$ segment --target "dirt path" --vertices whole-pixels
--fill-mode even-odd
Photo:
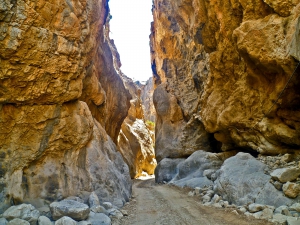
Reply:
[[[135,180],[133,186],[133,198],[130,203],[123,208],[128,212],[129,216],[124,217],[117,223],[112,224],[131,225],[222,225],[267,225],[272,224],[265,221],[249,219],[242,215],[238,215],[232,212],[234,209],[222,209],[204,206],[200,202],[196,196],[192,197],[188,196],[188,190],[166,185],[161,185],[155,184],[154,179],[148,180]]]

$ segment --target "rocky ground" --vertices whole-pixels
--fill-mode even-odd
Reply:
[[[148,180],[135,180],[133,186],[133,199],[122,209],[127,210],[128,216],[123,217],[118,221],[113,219],[113,224],[132,225],[158,224],[161,225],[166,224],[179,225],[206,225],[210,224],[217,225],[264,225],[273,224],[263,220],[253,220],[243,215],[238,209],[232,208],[217,208],[204,206],[197,195],[189,196],[188,194],[190,190],[187,188],[181,188],[171,185],[156,184],[152,178]]]

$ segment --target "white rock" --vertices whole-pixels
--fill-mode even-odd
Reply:
[[[295,217],[287,217],[287,224],[290,225],[300,225],[300,219]]]
[[[273,215],[273,217],[270,221],[273,223],[280,225],[286,225],[287,220],[287,216],[280,214],[277,214]]]
[[[27,221],[32,225],[36,225],[37,223],[37,221],[40,215],[39,211],[35,209],[35,207],[30,204],[20,204],[22,205],[12,206],[4,212],[3,217],[7,219],[7,220],[11,220],[17,218],[19,218]]]
[[[16,218],[12,220],[7,223],[7,225],[30,225],[30,223],[28,221],[17,218]]]
[[[195,194],[198,195],[200,194],[201,190],[201,188],[200,187],[196,187],[194,190]]]
[[[0,218],[0,225],[6,225],[8,222],[5,218]]]
[[[295,203],[289,207],[289,210],[291,210],[295,211],[300,212],[300,203]]]
[[[254,213],[260,211],[262,211],[265,207],[265,205],[253,203],[249,205],[248,208],[249,212]]]
[[[113,207],[112,203],[108,202],[103,202],[103,204],[102,204],[105,209],[107,210],[113,208]]]
[[[53,224],[49,218],[44,216],[40,216],[38,219],[38,225],[53,225]]]
[[[77,225],[77,222],[72,219],[72,218],[65,216],[61,218],[55,222],[55,225]]]
[[[247,212],[247,209],[244,207],[240,207],[239,210],[243,213]]]

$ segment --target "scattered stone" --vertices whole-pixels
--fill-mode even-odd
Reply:
[[[204,195],[202,198],[202,202],[205,203],[210,202],[211,198],[209,195]]]
[[[244,207],[240,207],[239,210],[243,213],[247,212],[247,209]]]
[[[99,205],[98,206],[94,206],[91,208],[90,209],[92,212],[97,213],[103,213],[107,215],[108,215],[108,212],[107,211],[103,206]]]
[[[226,209],[229,205],[229,202],[228,201],[224,201],[223,204]]]
[[[119,219],[121,219],[123,216],[123,214],[118,210],[114,208],[108,210],[109,216],[109,217],[113,217]]]
[[[277,181],[276,180],[273,184],[276,189],[280,191],[282,191],[282,188],[283,184],[281,182]]]
[[[97,206],[101,205],[100,204],[99,198],[98,197],[95,192],[92,192],[89,197],[88,202],[90,207]]]
[[[295,203],[289,207],[289,210],[293,210],[299,212],[300,212],[300,203]]]
[[[38,225],[53,225],[53,224],[49,218],[44,216],[40,216],[38,219]]]
[[[290,167],[292,168],[282,168],[274,170],[270,175],[271,175],[272,179],[279,181],[283,183],[290,181],[296,180],[297,178],[300,174],[300,168],[294,167]]]
[[[105,209],[107,210],[113,208],[113,207],[112,203],[108,202],[103,202],[103,204],[102,204]]]
[[[281,161],[286,163],[290,162],[293,158],[292,155],[287,153],[288,154],[286,154],[281,157]]]
[[[286,225],[287,220],[287,216],[280,214],[277,214],[273,215],[273,217],[270,221],[276,224],[281,225]]]
[[[120,210],[120,211],[123,215],[124,216],[128,216],[129,215],[127,211],[125,210]]]
[[[40,215],[39,211],[35,209],[35,207],[30,204],[20,204],[22,205],[12,206],[4,212],[3,217],[7,219],[8,220],[12,220],[16,218],[19,218],[27,221],[32,225],[36,225],[37,223],[37,221]]]
[[[22,219],[16,218],[12,220],[7,223],[7,225],[29,225],[31,224],[27,221]]]
[[[258,219],[267,219],[265,220],[272,219],[273,217],[273,211],[271,209],[267,208],[266,208],[264,209],[262,210],[264,211],[258,211],[260,212],[253,213],[253,216]]]
[[[196,195],[199,195],[201,192],[201,188],[199,187],[195,187],[194,191]]]
[[[248,208],[249,212],[254,213],[260,211],[262,211],[265,207],[266,209],[265,205],[253,203],[249,205]]]
[[[194,191],[190,191],[188,194],[188,196],[194,196],[195,194],[195,192]]]
[[[5,218],[0,218],[0,225],[6,225],[8,222]]]
[[[284,184],[282,189],[283,189],[284,194],[288,197],[291,198],[296,198],[300,192],[300,188],[299,184],[290,182],[288,182]]]
[[[78,225],[92,225],[92,223],[88,221],[81,221],[76,224]]]
[[[211,175],[214,174],[216,170],[212,169],[208,169],[203,171],[203,176],[205,176],[209,179],[211,179]]]
[[[283,214],[283,210],[286,209],[288,209],[288,206],[284,205],[277,207],[274,212],[276,214]]]
[[[90,212],[89,216],[87,221],[91,223],[93,225],[111,225],[111,219],[109,217],[102,213],[96,213]]]
[[[290,225],[300,225],[300,219],[295,217],[287,217],[287,224]]]
[[[222,201],[222,197],[216,194],[215,194],[211,200],[213,203],[218,203],[221,199]]]
[[[77,225],[77,222],[75,221],[71,218],[67,216],[65,216],[61,218],[55,222],[55,225]]]
[[[50,209],[54,220],[60,219],[61,217],[66,216],[71,217],[71,218],[79,221],[81,220],[85,220],[89,215],[90,210],[88,206],[85,204],[72,200],[65,200],[58,202],[54,202],[50,204]]]

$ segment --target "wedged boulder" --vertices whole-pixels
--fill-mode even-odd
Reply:
[[[77,225],[77,222],[72,219],[72,218],[65,216],[61,218],[55,222],[55,225]]]
[[[240,205],[245,205],[251,203],[256,203],[266,205],[271,205],[277,207],[283,205],[287,205],[292,203],[292,200],[284,196],[282,192],[278,191],[269,181],[271,177],[263,172],[266,168],[266,165],[255,159],[254,157],[247,153],[241,153],[240,151],[237,155],[226,160],[219,171],[217,171],[218,177],[214,184],[214,189],[216,193],[220,195],[226,200],[233,204]]]
[[[3,217],[7,219],[8,220],[12,220],[17,218],[25,220],[29,222],[30,224],[31,225],[36,225],[39,217],[40,215],[39,211],[34,208],[35,207],[29,204],[20,204],[22,205],[12,206],[4,212]]]
[[[90,211],[88,205],[72,200],[65,200],[58,202],[54,202],[50,204],[50,209],[54,220],[57,220],[65,216],[66,216],[78,221],[87,219],[89,215]]]
[[[185,160],[184,158],[172,159],[168,158],[164,158],[164,159],[160,161],[155,169],[155,179],[156,183],[168,182],[172,180],[177,174],[178,172],[178,167],[177,169],[178,164],[179,164]]]
[[[294,167],[290,168],[280,168],[275,170],[270,174],[272,178],[273,179],[281,182],[284,183],[286,182],[295,180],[300,174],[300,168]]]

